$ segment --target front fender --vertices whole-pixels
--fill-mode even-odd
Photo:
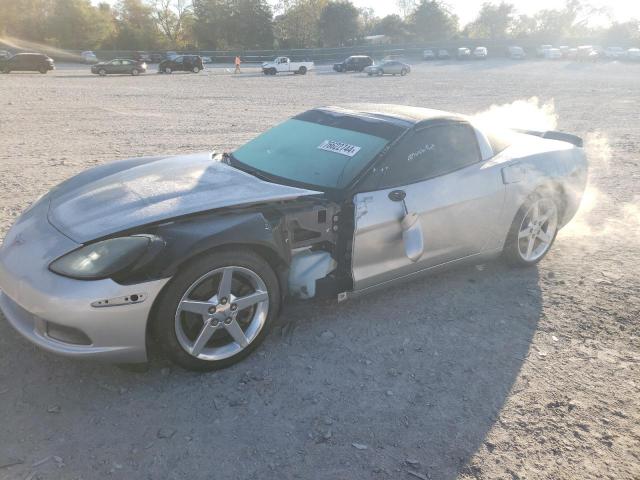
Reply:
[[[136,283],[143,280],[166,278],[174,275],[181,266],[206,252],[216,248],[233,245],[243,245],[267,253],[268,260],[285,266],[289,265],[291,257],[287,242],[287,235],[281,215],[274,211],[247,211],[243,212],[202,214],[156,226],[154,234],[164,239],[166,245],[163,251],[149,264],[140,269],[130,272],[125,279],[117,279],[123,283]]]

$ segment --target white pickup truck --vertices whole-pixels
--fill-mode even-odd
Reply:
[[[275,75],[278,73],[290,72],[303,75],[314,68],[314,62],[293,62],[287,57],[277,57],[276,59],[270,62],[266,62],[262,64],[262,70],[265,75]]]

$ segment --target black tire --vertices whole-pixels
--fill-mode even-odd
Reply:
[[[38,71],[42,74],[47,74],[48,70],[47,68],[42,68]]]
[[[525,260],[520,253],[518,236],[520,232],[520,228],[528,211],[533,203],[541,199],[551,200],[554,203],[559,217],[561,213],[560,203],[555,195],[545,191],[539,191],[531,195],[520,208],[516,214],[507,235],[503,252],[503,256],[507,263],[516,267],[527,267],[532,266],[540,262],[548,253],[551,250],[559,229],[556,228],[551,241],[546,251],[538,258],[532,261]]]
[[[401,76],[406,76],[407,74],[408,73],[406,69],[402,69],[401,72]]]
[[[170,74],[172,73],[172,69],[169,67],[164,67],[164,73],[166,74]]]
[[[277,70],[275,68],[271,68],[270,70],[269,68],[269,74],[274,76],[277,75]]]
[[[139,70],[135,68],[131,70],[131,75],[134,76],[138,76],[140,72],[139,71]]]
[[[306,75],[307,71],[307,68],[305,66],[301,66],[298,71],[298,74],[302,75]]]
[[[378,70],[377,73],[378,76],[383,76],[384,74],[383,70]]]
[[[200,68],[198,66],[194,66],[192,70],[192,72],[197,74],[198,73],[200,72]]]
[[[165,354],[175,363],[188,370],[201,371],[209,371],[228,367],[240,361],[250,354],[264,340],[279,312],[281,299],[279,282],[275,273],[267,261],[257,254],[249,250],[241,249],[222,249],[214,252],[204,254],[189,263],[176,274],[162,291],[158,301],[154,307],[155,317],[152,321],[152,332]],[[176,333],[175,325],[176,311],[186,291],[200,278],[216,269],[227,266],[234,266],[243,267],[250,270],[259,276],[266,286],[269,300],[268,314],[262,329],[249,345],[239,352],[232,356],[221,360],[205,360],[194,357],[181,346]]]

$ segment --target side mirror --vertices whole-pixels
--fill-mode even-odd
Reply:
[[[419,215],[417,213],[408,211],[405,200],[406,196],[406,192],[402,190],[392,190],[388,196],[391,201],[398,202],[402,202],[403,206],[404,214],[403,218],[401,219],[402,237],[406,256],[413,262],[417,262],[424,253],[424,238]]]

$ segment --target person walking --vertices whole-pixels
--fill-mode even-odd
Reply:
[[[237,74],[241,73],[240,64],[241,66],[241,60],[239,56],[236,56],[235,59],[235,72],[233,73]]]

